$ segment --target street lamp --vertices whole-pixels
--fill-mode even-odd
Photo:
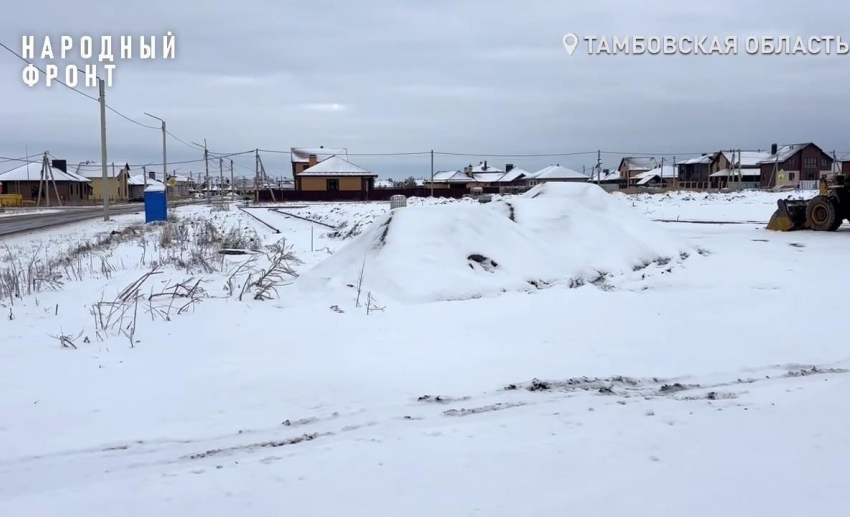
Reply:
[[[152,118],[159,120],[161,123],[163,143],[163,182],[165,182],[165,178],[167,174],[166,146],[166,122],[160,118],[145,112],[144,114]],[[147,179],[145,179],[145,185],[147,185]]]

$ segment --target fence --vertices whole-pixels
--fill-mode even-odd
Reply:
[[[393,195],[402,195],[406,197],[431,197],[431,189],[426,187],[412,187],[410,188],[384,188],[367,191],[309,191],[285,189],[265,189],[259,191],[258,196],[260,202],[269,202],[273,201],[284,202],[297,202],[301,201],[314,202],[357,201],[389,201]],[[447,189],[433,189],[434,197],[460,198],[469,193],[467,188],[451,188]],[[495,193],[498,193],[498,188],[495,188]]]

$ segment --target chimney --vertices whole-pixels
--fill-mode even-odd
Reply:
[[[154,180],[156,179],[155,174],[156,174],[155,171],[149,171],[148,173],[149,179]]]
[[[60,170],[64,172],[67,172],[67,160],[53,159],[51,165],[52,167]]]
[[[773,155],[777,154],[778,148],[777,144],[775,143],[771,145],[771,154]]]
[[[483,168],[482,170],[486,171],[488,168],[487,162],[486,159],[483,163]]]
[[[514,165],[512,164],[506,164],[505,168],[505,172],[510,172],[514,167]]]
[[[317,156],[314,154],[310,154],[308,158],[308,167],[312,167],[316,165],[317,163]]]

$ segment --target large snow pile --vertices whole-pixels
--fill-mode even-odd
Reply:
[[[583,265],[587,268],[583,273],[602,272],[609,274],[620,274],[655,261],[676,258],[691,251],[658,224],[643,217],[596,185],[573,183],[543,183],[512,200],[493,203],[493,207],[510,217],[522,228],[545,244],[551,253],[576,266]]]
[[[363,270],[362,292],[372,291],[399,301],[415,303],[433,301],[466,299],[495,294],[507,290],[519,290],[533,288],[529,282],[553,282],[565,276],[556,259],[547,254],[540,242],[528,235],[507,218],[483,205],[461,204],[449,204],[442,206],[409,207],[395,210],[379,219],[346,246],[302,276],[297,283],[308,288],[356,286]]]
[[[654,262],[664,263],[679,259],[690,250],[630,208],[624,206],[595,185],[558,184],[540,186],[510,201],[503,200],[487,204],[453,204],[401,208],[385,215],[339,251],[300,277],[297,284],[307,292],[329,288],[354,289],[360,284],[362,294],[372,291],[374,295],[408,303],[470,299],[509,291],[528,290],[557,284],[574,285],[632,271]]]

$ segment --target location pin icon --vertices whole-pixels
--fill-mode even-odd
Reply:
[[[579,39],[577,35],[573,33],[568,33],[563,36],[563,43],[566,50],[569,55],[572,55],[578,45]]]

